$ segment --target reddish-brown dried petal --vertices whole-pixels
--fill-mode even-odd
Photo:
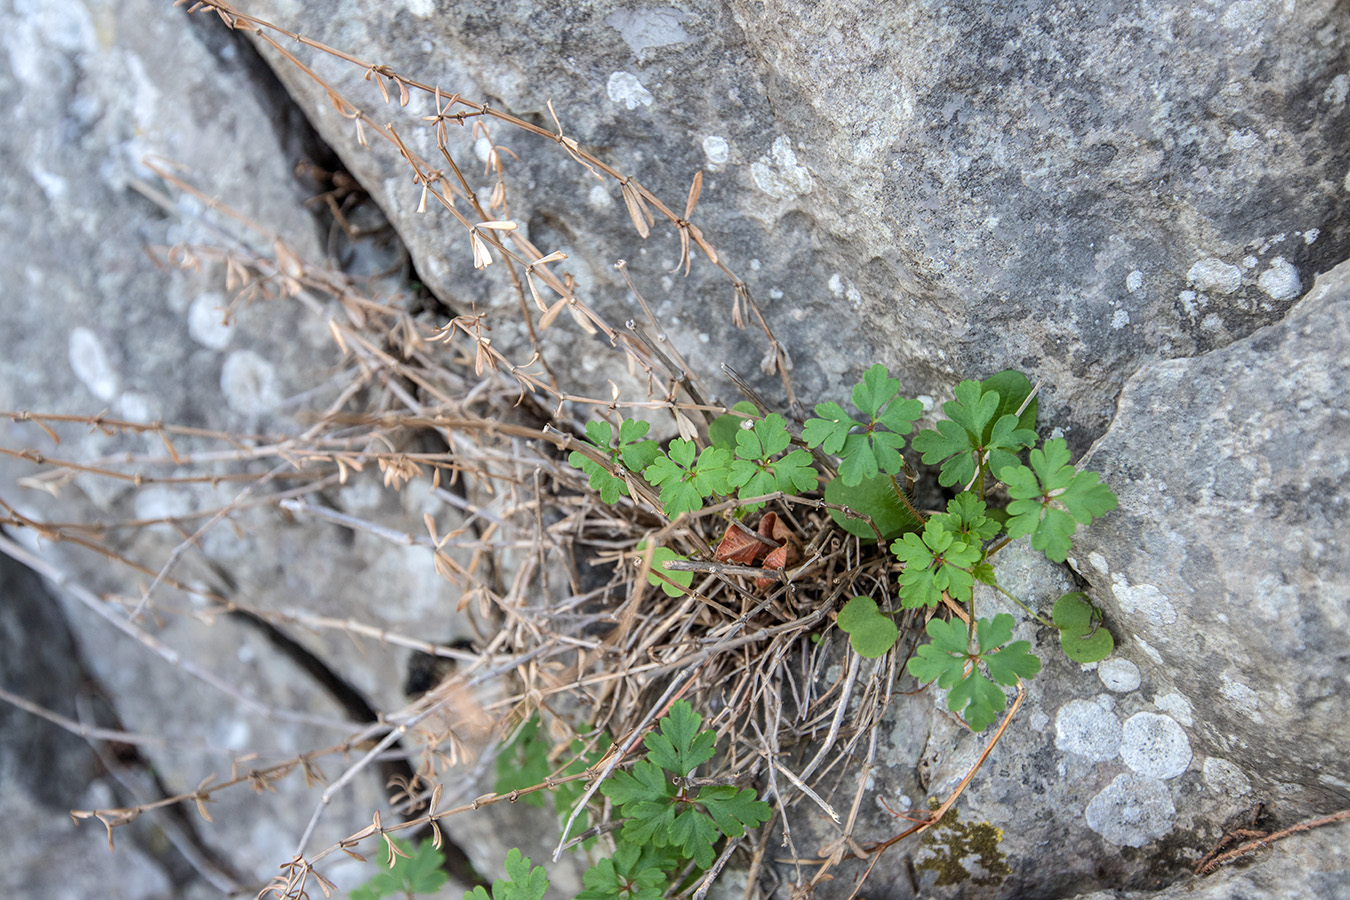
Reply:
[[[746,533],[739,524],[730,524],[715,550],[715,558],[720,561],[738,565],[753,565],[769,548],[750,534]]]

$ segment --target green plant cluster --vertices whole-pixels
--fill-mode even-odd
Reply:
[[[648,753],[628,770],[616,771],[600,789],[623,817],[613,854],[597,860],[583,875],[583,888],[576,900],[660,900],[672,886],[683,886],[713,863],[717,843],[724,837],[737,838],[771,819],[770,804],[757,799],[754,789],[718,784],[690,787],[687,782],[694,771],[715,756],[715,733],[701,729],[702,717],[684,700],[675,702],[643,741]],[[572,760],[560,773],[551,771],[549,742],[542,736],[538,716],[527,721],[498,759],[496,790],[500,795],[546,783],[551,775],[579,774],[596,765],[611,743],[603,735],[588,748],[579,738],[572,743]],[[439,868],[440,854],[426,841],[413,855],[402,857],[353,894],[354,900],[374,900],[402,890],[406,895],[437,890],[446,880]],[[466,893],[464,900],[540,900],[549,883],[546,871],[513,848],[506,857],[506,878],[494,881],[490,894],[482,886]],[[554,786],[552,793],[558,814],[566,816],[583,791],[580,780]],[[542,791],[520,796],[525,801],[535,798],[543,806]]]
[[[1065,440],[1056,437],[1037,445],[1037,406],[1029,379],[1012,369],[980,381],[960,381],[934,429],[921,430],[906,440],[924,411],[919,401],[900,396],[900,381],[875,364],[852,390],[853,413],[835,402],[820,403],[795,438],[782,415],[757,416],[748,404],[711,423],[707,444],[677,438],[664,450],[647,436],[648,423],[623,420],[616,445],[608,422],[586,427],[593,451],[608,461],[603,466],[581,451],[572,453],[571,462],[584,470],[603,499],[628,495],[627,478],[640,477],[659,489],[663,512],[671,518],[700,509],[712,497],[756,498],[779,490],[788,494],[815,490],[824,479],[824,498],[837,525],[862,539],[884,541],[903,567],[896,584],[899,609],[935,608],[945,600],[971,608],[971,624],[931,619],[926,629],[930,640],[907,665],[911,675],[949,690],[948,705],[978,731],[990,725],[1007,703],[1002,689],[1037,673],[1041,665],[1025,641],[1011,642],[1012,616],[974,617],[974,583],[979,581],[1000,590],[990,559],[1008,540],[1030,535],[1031,546],[1055,562],[1065,562],[1076,530],[1116,507],[1117,497],[1094,473],[1073,467]],[[1084,596],[1075,594],[1056,605],[1053,623],[1069,658],[1081,663],[1101,660],[1113,650],[1111,637]],[[855,597],[839,610],[837,621],[858,654],[878,658],[898,643],[899,629],[871,597]],[[902,484],[913,472],[905,453],[939,467],[938,484],[959,491],[941,513],[923,516]],[[685,583],[653,570],[652,581],[674,594]],[[838,459],[834,474],[819,466],[812,451]],[[670,549],[656,548],[652,568],[679,556]],[[990,506],[993,498],[1007,493],[1007,507]]]

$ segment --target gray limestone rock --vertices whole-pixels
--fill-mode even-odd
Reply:
[[[1346,672],[1350,656],[1348,502],[1350,406],[1344,386],[1350,383],[1350,264],[1325,274],[1280,323],[1263,328],[1242,341],[1197,357],[1145,366],[1126,385],[1117,418],[1087,459],[1119,493],[1121,508],[1083,533],[1075,548],[1075,563],[1126,638],[1118,645],[1138,661],[1160,697],[1186,710],[1197,755],[1220,757],[1243,771],[1259,794],[1316,808],[1345,803],[1350,793],[1350,768],[1342,751],[1347,738]]]
[[[1349,169],[1345,9],[1335,4],[1113,2],[1088,9],[1070,2],[920,4],[690,1],[677,5],[379,3],[265,0],[248,9],[343,50],[552,129],[551,100],[566,133],[679,210],[696,171],[705,177],[696,222],[758,298],[796,362],[795,376],[803,398],[835,395],[875,359],[899,372],[910,394],[942,394],[955,379],[1017,367],[1046,384],[1041,407],[1080,453],[1108,424],[1121,383],[1145,360],[1186,356],[1225,344],[1279,318],[1316,275],[1350,255],[1344,180]],[[677,261],[678,235],[660,225],[647,241],[637,239],[613,181],[598,182],[557,148],[498,124],[492,138],[517,154],[505,160],[513,214],[541,250],[565,249],[585,299],[618,324],[639,313],[611,266],[622,258],[683,352],[709,374],[724,360],[752,370],[763,343],[727,328],[732,292],[720,273],[699,259],[690,278],[669,276]],[[462,228],[443,215],[415,213],[420,195],[389,145],[362,149],[353,122],[337,113],[324,90],[264,46],[283,80],[404,234],[423,278],[460,309],[512,302],[504,282],[467,278],[469,251]],[[359,68],[305,53],[322,75],[428,159],[439,160],[428,123],[432,102],[415,94],[407,111],[386,106]],[[473,168],[475,134],[451,125],[449,146]],[[569,337],[550,344],[566,356]]]
[[[1053,630],[1019,625],[1047,665],[946,828],[883,859],[873,877],[875,896],[908,896],[907,853],[926,897],[1121,896],[1177,884],[1151,896],[1337,896],[1347,878],[1342,825],[1286,840],[1248,869],[1229,868],[1191,888],[1184,874],[1237,814],[1263,800],[1288,823],[1350,803],[1346,761],[1346,476],[1350,268],[1330,268],[1348,256],[1346,10],[1332,3],[1139,4],[885,5],[825,9],[809,3],[521,4],[250,2],[248,11],[551,128],[550,98],[569,134],[680,209],[693,172],[705,176],[696,221],[753,291],[791,354],[803,403],[832,397],[876,359],[904,377],[907,391],[941,399],[956,377],[1016,366],[1045,381],[1041,418],[1069,436],[1120,495],[1122,506],[1082,534],[1072,560],[1117,638],[1118,654],[1093,668],[1064,661]],[[280,430],[337,384],[336,356],[319,321],[283,301],[233,307],[219,266],[165,272],[148,264],[144,245],[221,241],[222,223],[189,198],[156,205],[167,185],[139,161],[152,152],[190,164],[189,178],[321,260],[324,247],[291,176],[299,123],[214,21],[147,0],[110,5],[39,4],[0,13],[0,96],[10,127],[0,134],[0,287],[4,316],[0,408],[168,421],[236,431]],[[321,744],[347,713],[254,628],[177,616],[146,628],[260,702],[299,713],[308,723],[265,722],[107,629],[65,594],[76,645],[132,730],[216,746],[209,760],[179,747],[146,751],[171,789],[189,789],[242,748],[291,753]],[[636,311],[611,265],[623,257],[673,340],[710,378],[723,360],[753,371],[763,344],[729,327],[729,282],[704,262],[677,278],[678,236],[667,228],[639,241],[613,182],[596,182],[550,142],[496,127],[492,136],[520,156],[507,162],[514,214],[540,249],[564,249],[584,298],[619,323]],[[213,586],[227,579],[258,608],[378,622],[436,640],[454,635],[453,597],[425,554],[309,517],[246,515],[211,533],[178,574]],[[279,77],[398,227],[422,276],[454,308],[514,306],[498,271],[475,275],[464,235],[444,215],[415,213],[419,195],[388,148],[363,149],[322,91],[272,53]],[[985,745],[948,717],[940,690],[898,702],[884,732],[858,835],[882,840],[902,827],[886,809],[920,808],[951,790]],[[250,795],[221,801],[203,839],[254,881],[275,873],[315,805],[314,795],[281,781],[275,803]],[[44,513],[69,522],[189,515],[232,499],[228,485],[130,487],[82,475],[58,489]],[[404,653],[301,632],[295,640],[330,662],[381,710],[398,704]],[[436,494],[412,487],[394,496],[367,477],[333,498],[334,510],[393,525],[451,515]],[[1079,583],[1018,541],[999,556],[1002,584],[1041,610]],[[386,109],[361,69],[320,59],[315,68],[429,152],[428,99]],[[79,833],[38,830],[10,853],[5,885],[55,897],[40,843],[81,848]],[[136,599],[146,579],[61,545],[43,552],[89,589]],[[545,338],[569,383],[586,389],[610,376],[564,318]],[[530,831],[529,815],[467,823],[463,841],[497,872],[502,841]],[[85,432],[60,447],[71,459],[164,451],[157,439]],[[384,803],[373,778],[340,795],[323,824],[344,835]],[[129,847],[127,897],[184,896],[143,850]],[[37,508],[27,462],[0,459],[0,496],[21,511]],[[161,560],[184,536],[165,524],[118,539],[130,555]],[[52,449],[39,427],[5,420],[0,445]],[[838,832],[806,815],[793,831],[804,851],[828,844]],[[39,816],[27,795],[3,791],[7,819]],[[474,134],[450,128],[451,149],[479,161]],[[493,341],[523,354],[523,331],[500,328]],[[980,593],[981,610],[1021,613],[991,592]],[[346,888],[369,873],[354,862],[336,874]],[[268,241],[229,231],[225,239],[266,252]],[[118,800],[96,784],[84,806]],[[180,453],[217,446],[184,438]],[[848,894],[843,877],[821,897]]]

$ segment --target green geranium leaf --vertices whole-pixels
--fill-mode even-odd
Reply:
[[[704,806],[721,833],[729,837],[741,837],[746,831],[768,821],[773,814],[769,803],[756,799],[756,792],[752,789],[740,789],[725,784],[703,787],[695,798],[696,802]]]
[[[837,621],[839,628],[850,635],[850,643],[856,653],[865,658],[877,658],[889,651],[898,641],[898,628],[894,621],[880,612],[875,601],[868,597],[855,596],[838,612]]]
[[[977,462],[982,460],[986,470],[996,472],[1002,467],[1017,462],[1017,452],[1035,442],[1035,433],[1024,426],[1024,419],[1034,423],[1035,411],[1030,408],[1020,417],[1012,414],[1016,405],[1009,409],[1000,392],[986,385],[1014,380],[1004,372],[982,383],[967,380],[960,383],[955,390],[956,399],[943,404],[943,410],[948,418],[937,423],[936,430],[921,431],[914,439],[913,448],[922,454],[922,460],[929,464],[942,462],[938,481],[945,486],[972,483],[975,479]],[[1030,390],[1029,386],[1017,399],[1018,405]]]
[[[965,602],[970,600],[973,587],[972,567],[983,558],[983,550],[958,538],[949,529],[947,519],[934,516],[926,524],[922,535],[907,534],[891,545],[892,553],[906,565],[899,578],[901,604],[907,608],[922,606],[935,607],[941,600],[941,592],[946,591],[955,601]]]
[[[897,394],[900,386],[898,379],[891,378],[882,364],[874,364],[864,374],[863,381],[853,388],[852,397],[855,406],[867,417],[875,420],[881,411]]]
[[[1030,454],[1030,466],[1007,466],[998,473],[1013,500],[1008,507],[1008,534],[1014,538],[1031,534],[1033,548],[1042,551],[1053,561],[1064,562],[1071,547],[1072,537],[1079,524],[1085,524],[1117,507],[1117,498],[1108,486],[1100,484],[1097,473],[1077,470],[1069,464],[1067,445],[1063,439],[1051,439]]]
[[[644,741],[649,751],[649,758],[659,766],[681,777],[687,776],[695,768],[711,759],[714,753],[715,735],[710,731],[699,731],[703,719],[687,701],[680,700],[675,702],[665,717],[660,720],[658,731],[648,734]]]
[[[904,437],[922,413],[922,406],[918,401],[898,398],[899,381],[889,376],[884,366],[877,364],[868,369],[863,380],[853,391],[853,402],[864,415],[864,421],[853,420],[838,403],[823,403],[816,406],[817,418],[808,419],[803,430],[803,438],[810,447],[820,447],[827,452],[840,456],[839,477],[847,486],[854,486],[881,473],[895,475],[903,470],[904,461],[900,451],[904,444]]]
[[[541,900],[548,887],[549,881],[543,867],[531,867],[529,857],[523,857],[519,849],[513,847],[508,853],[505,866],[507,878],[495,880],[492,887],[491,900]],[[489,900],[488,892],[480,886],[464,894],[465,900]]]
[[[680,699],[658,723],[658,730],[645,737],[649,757],[636,763],[630,771],[615,772],[600,789],[621,811],[626,820],[621,834],[623,841],[645,847],[671,847],[704,869],[714,860],[713,844],[723,835],[736,836],[770,818],[771,810],[768,804],[755,800],[755,791],[726,785],[705,786],[691,798],[685,788],[676,788],[671,776],[684,777],[713,756],[715,736],[712,731],[699,731],[702,719],[687,702]]]
[[[982,731],[997,720],[998,714],[1006,705],[1006,697],[1002,689],[975,670],[951,690],[948,697],[948,708],[959,713],[964,709],[964,718],[973,731]]]
[[[767,460],[787,449],[791,440],[783,417],[775,413],[754,422],[752,428],[738,430],[737,437],[736,456],[744,460]]]
[[[939,687],[948,690],[948,708],[963,715],[972,729],[982,730],[994,722],[1006,705],[1006,695],[994,682],[1014,686],[1023,678],[1031,678],[1040,671],[1040,660],[1029,652],[1029,642],[1019,641],[1010,643],[1014,622],[1008,614],[998,614],[992,619],[979,619],[976,623],[978,650],[971,650],[969,631],[963,622],[948,622],[935,618],[930,620],[927,627],[930,643],[919,647],[908,664],[908,670],[922,683],[937,681]],[[981,665],[988,674],[988,678],[981,670]]]
[[[577,896],[576,900],[661,900],[669,883],[668,877],[661,867],[652,864],[643,858],[642,847],[625,841],[619,841],[612,857],[599,860],[583,874],[583,890]]]
[[[644,471],[644,477],[653,484],[660,486],[660,497],[667,516],[673,519],[684,513],[696,511],[702,508],[704,498],[717,494],[730,493],[731,453],[722,447],[707,447],[700,453],[692,442],[675,438],[671,443],[667,453],[658,455]]]
[[[949,529],[959,538],[971,544],[978,544],[995,537],[1001,530],[1001,525],[996,521],[987,515],[987,505],[977,497],[973,491],[965,491],[947,503],[947,514],[950,518]]]
[[[828,453],[837,454],[842,450],[846,439],[853,427],[860,427],[862,423],[853,420],[839,404],[832,401],[815,405],[815,411],[818,418],[808,419],[804,424],[802,437],[809,447],[819,447]]]
[[[612,467],[625,469],[634,473],[640,473],[660,454],[656,440],[643,440],[650,427],[649,423],[638,420],[621,420],[618,447],[610,446],[614,431],[608,422],[602,420],[586,423],[587,442],[608,459]],[[616,503],[620,497],[629,495],[628,487],[624,479],[580,451],[574,451],[569,454],[569,463],[587,474],[590,486],[599,493],[603,502],[610,504]]]

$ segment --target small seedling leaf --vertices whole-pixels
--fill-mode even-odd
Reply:
[[[898,640],[898,628],[893,620],[880,612],[875,601],[868,597],[854,596],[838,613],[837,622],[840,628],[850,635],[850,644],[859,655],[865,658],[877,658],[889,651]]]
[[[1080,591],[1064,594],[1056,603],[1052,613],[1052,619],[1059,630],[1062,649],[1070,660],[1080,663],[1097,662],[1109,656],[1114,648],[1114,641],[1110,632],[1101,625],[1101,614]]]
[[[669,597],[683,597],[685,593],[679,586],[687,589],[691,587],[694,573],[690,571],[667,570],[663,567],[665,562],[676,560],[684,560],[688,558],[666,547],[656,546],[652,552],[651,566],[648,575],[648,582],[654,586],[659,586]],[[635,548],[640,555],[646,552],[647,541],[642,541]]]

